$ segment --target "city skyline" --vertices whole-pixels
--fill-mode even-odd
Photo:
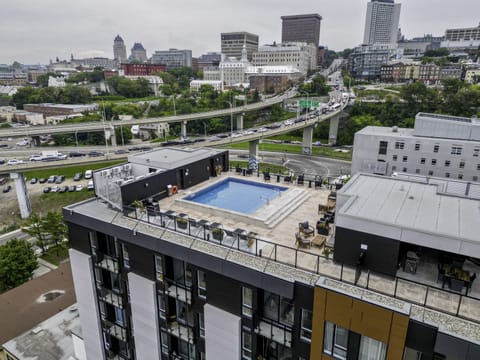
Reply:
[[[192,1],[171,4],[168,8],[162,8],[160,3],[144,0],[120,7],[118,3],[108,0],[98,4],[90,0],[69,5],[68,10],[59,0],[48,0],[41,3],[20,1],[3,5],[4,13],[9,14],[0,25],[0,32],[9,35],[0,41],[2,52],[0,63],[11,64],[14,60],[26,64],[46,64],[51,58],[69,59],[71,54],[78,58],[99,56],[113,58],[112,45],[114,37],[119,33],[129,50],[135,42],[141,42],[147,50],[148,58],[156,50],[163,50],[171,48],[191,49],[195,57],[210,51],[220,51],[220,32],[246,31],[260,35],[259,44],[266,44],[281,40],[281,15],[317,13],[322,16],[320,43],[335,51],[353,47],[362,43],[366,11],[368,1],[348,0],[339,4],[332,0],[323,1],[316,6],[305,0],[300,0],[293,6],[270,1],[259,3],[247,0],[240,3],[228,4],[213,0],[206,6],[200,6]],[[425,0],[420,3],[413,0],[397,1],[402,4],[400,26],[404,35],[409,38],[429,33],[442,36],[447,28],[478,26],[478,3],[473,0],[463,0],[459,3]]]

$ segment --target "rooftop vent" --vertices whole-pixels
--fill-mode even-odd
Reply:
[[[394,133],[398,132],[398,126],[393,126],[392,128],[392,132],[396,132]]]

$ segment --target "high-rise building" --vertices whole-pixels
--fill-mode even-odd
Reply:
[[[455,49],[476,50],[480,45],[480,23],[477,27],[465,28],[447,29],[445,33],[445,38],[443,42],[442,40],[441,47],[447,48],[455,50]]]
[[[96,197],[66,207],[63,212],[69,230],[70,258],[87,359],[180,359],[184,360],[255,359],[359,359],[382,360],[441,359],[477,360],[480,355],[480,285],[474,278],[479,272],[480,186],[460,181],[439,181],[435,179],[398,179],[359,173],[335,193],[326,189],[321,179],[307,181],[302,174],[293,185],[291,176],[275,179],[229,173],[229,152],[215,149],[163,148],[159,150],[129,156],[129,162],[97,171],[93,174]]]
[[[387,44],[394,48],[397,41],[401,4],[395,4],[393,0],[373,0],[367,4],[367,9],[363,44]]]
[[[251,61],[253,52],[258,51],[259,39],[258,35],[246,32],[230,32],[228,33],[221,33],[221,53],[227,57],[234,57],[239,60],[242,55],[242,51],[244,44],[246,47],[248,60]]]
[[[320,26],[322,18],[319,14],[307,14],[303,15],[298,15],[282,16],[282,43],[291,42],[303,42],[311,44],[314,44],[317,49],[319,45],[320,30]]]
[[[114,59],[119,65],[127,60],[127,56],[126,47],[122,38],[118,35],[117,35],[114,40],[113,49],[114,57]]]
[[[131,50],[131,55],[130,60],[135,61],[142,62],[146,62],[147,60],[146,50],[141,43],[134,43],[134,44]]]
[[[172,48],[168,50],[157,50],[152,56],[151,60],[153,64],[161,64],[166,66],[167,70],[176,68],[185,67],[192,67],[192,51],[184,49],[176,49]]]

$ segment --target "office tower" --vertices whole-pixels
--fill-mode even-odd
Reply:
[[[180,359],[184,360],[257,359],[362,359],[379,360],[448,359],[471,360],[480,358],[479,284],[475,280],[475,273],[479,273],[480,189],[466,182],[437,179],[398,179],[368,174],[357,174],[335,192],[328,189],[318,177],[308,182],[303,174],[293,185],[291,176],[259,176],[238,168],[229,173],[229,151],[197,148],[164,148],[130,156],[128,162],[93,172],[96,197],[63,208],[64,219],[69,228],[70,258],[87,359]]]
[[[192,51],[184,49],[176,49],[172,48],[168,50],[157,50],[152,56],[151,60],[153,64],[161,64],[166,66],[167,70],[176,68],[185,67],[192,67]]]
[[[146,62],[147,60],[146,50],[141,43],[134,43],[134,45],[131,50],[131,55],[130,59],[134,61],[142,62]]]
[[[365,27],[363,44],[387,44],[394,48],[397,41],[401,4],[395,4],[393,0],[373,0],[367,4],[367,9]]]
[[[246,47],[248,60],[251,61],[252,57],[252,53],[258,50],[259,40],[258,35],[246,32],[231,32],[227,33],[221,33],[221,53],[227,57],[234,57],[240,60],[242,55],[242,51],[244,44]]]
[[[117,35],[114,40],[113,50],[114,56],[114,60],[116,60],[118,64],[120,64],[126,61],[127,57],[126,47],[122,38],[118,35]]]
[[[320,27],[322,17],[318,14],[306,14],[304,15],[300,15],[282,16],[282,43],[291,42],[303,42],[316,45],[315,46],[317,50],[319,45]]]

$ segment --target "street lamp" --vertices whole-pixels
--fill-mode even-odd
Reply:
[[[230,101],[226,101],[230,106],[230,116],[231,128],[230,126],[231,133],[230,137],[232,140],[233,130],[233,106],[231,102]]]
[[[202,121],[202,123],[204,127],[204,135],[206,138],[207,134],[207,128],[206,123]]]
[[[300,91],[299,92],[301,95],[302,93],[307,95],[307,111],[308,113],[309,105],[309,94],[308,92]]]
[[[173,104],[174,112],[174,116],[176,116],[176,110],[175,97],[175,93],[173,96]]]

